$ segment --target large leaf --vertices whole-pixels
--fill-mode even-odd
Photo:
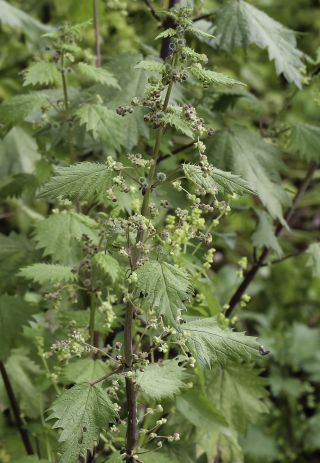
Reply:
[[[59,463],[77,463],[79,460],[79,456],[86,457],[88,450],[92,450],[98,441],[100,432],[107,428],[108,424],[114,420],[116,416],[116,412],[114,406],[108,397],[106,392],[100,386],[92,386],[88,383],[83,383],[64,391],[53,403],[51,407],[52,412],[49,418],[55,420],[53,427],[61,430],[59,441],[63,444],[61,446],[62,455]]]
[[[35,312],[35,308],[31,306],[22,299],[18,297],[7,295],[2,295],[0,298],[0,359],[4,361],[8,355],[22,329],[22,326],[27,323],[31,316]]]
[[[16,281],[14,276],[21,267],[29,264],[32,260],[32,246],[28,239],[21,234],[17,234],[13,232],[8,236],[0,234],[0,288],[9,291],[12,286],[16,290]]]
[[[72,268],[65,266],[56,264],[36,263],[29,266],[25,267],[20,270],[19,275],[25,278],[33,281],[40,284],[53,283],[70,282],[75,281],[77,277],[75,273],[72,272]]]
[[[141,56],[137,54],[119,54],[110,61],[108,66],[116,77],[122,90],[117,92],[102,88],[100,92],[105,98],[109,107],[114,109],[121,105],[129,105],[134,97],[142,98],[146,87],[149,74],[142,69],[136,69],[135,66],[141,60]],[[127,150],[131,150],[138,142],[141,137],[147,138],[149,135],[149,130],[143,119],[143,111],[139,108],[135,108],[133,113],[127,115],[123,118],[121,126],[123,145]]]
[[[59,197],[64,198],[89,200],[93,199],[111,186],[112,182],[113,172],[106,164],[102,164],[90,162],[84,162],[66,167],[58,167],[55,172],[55,175],[41,188],[38,197],[54,199]]]
[[[188,276],[184,271],[166,262],[150,261],[140,267],[137,271],[138,277],[137,286],[138,290],[142,292],[147,304],[160,315],[161,315],[170,323],[174,325],[182,310],[185,309],[184,302],[188,297],[187,293],[189,289],[190,284]]]
[[[257,371],[249,365],[243,364],[232,363],[222,366],[218,366],[207,375],[207,386],[208,394],[215,405],[226,419],[230,425],[242,433],[246,431],[249,423],[255,423],[260,414],[268,412],[268,407],[263,400],[268,396],[264,387],[266,381],[259,376],[259,371]]]
[[[61,76],[58,70],[56,65],[53,63],[42,61],[40,61],[35,63],[28,67],[24,74],[24,80],[23,85],[26,86],[30,85],[33,86],[46,86],[55,85],[60,82]]]
[[[41,106],[47,102],[47,97],[42,93],[38,92],[34,92],[29,94],[17,95],[13,97],[7,101],[3,102],[0,107],[0,118],[7,124],[15,124],[19,123],[23,121],[32,113],[36,112],[40,110]]]
[[[196,428],[196,440],[197,444],[207,455],[208,461],[213,462],[219,452],[223,462],[238,463],[243,463],[243,459],[241,449],[237,441],[237,435],[235,431],[228,427],[224,417],[215,407],[214,403],[207,397],[196,391],[191,391],[177,398],[177,409],[184,419],[191,423]]]
[[[21,30],[26,33],[29,37],[34,40],[40,38],[38,36],[51,29],[49,27],[44,25],[34,18],[25,12],[6,1],[0,0],[0,12],[1,10],[0,22],[5,25]]]
[[[123,142],[122,138],[123,134],[121,127],[122,121],[121,117],[113,111],[106,108],[106,107],[99,104],[83,104],[80,108],[75,111],[74,115],[79,120],[79,124],[85,127],[87,131],[91,133],[92,137],[99,142],[104,143],[114,148],[119,148]]]
[[[247,48],[249,44],[254,44],[263,49],[268,49],[269,60],[274,60],[277,74],[283,74],[288,81],[294,83],[298,88],[302,88],[300,69],[303,65],[301,60],[302,54],[297,48],[294,32],[288,29],[257,8],[243,0],[232,0],[220,11],[215,30],[218,46],[226,50],[231,50],[236,47]]]
[[[300,158],[309,162],[313,161],[319,163],[320,161],[320,127],[308,124],[299,123],[292,126],[291,130],[290,141],[290,148],[296,152]]]
[[[182,325],[182,329],[186,345],[203,366],[209,366],[215,363],[223,365],[230,360],[244,360],[249,361],[259,356],[259,345],[255,337],[247,336],[243,333],[234,331],[228,328],[224,328],[220,327],[215,318],[202,318],[190,321]]]
[[[96,235],[95,230],[97,226],[96,222],[88,217],[78,213],[65,211],[65,212],[56,213],[51,215],[47,218],[37,223],[36,228],[35,239],[37,243],[37,249],[44,249],[44,256],[50,255],[54,261],[65,265],[77,263],[80,255],[80,246],[79,242],[84,234],[96,242]]]
[[[273,145],[264,141],[260,136],[245,128],[236,127],[231,130],[219,131],[209,142],[207,147],[208,153],[208,157],[214,165],[224,170],[230,170],[234,173],[239,175],[246,180],[252,189],[256,191],[264,205],[265,205],[272,217],[277,218],[283,221],[282,210],[282,206],[287,206],[289,203],[288,195],[281,186],[281,180],[279,172],[283,165],[280,156],[279,150]]]
[[[69,363],[64,367],[62,372],[61,381],[66,384],[70,384],[74,383],[78,384],[86,382],[92,382],[106,374],[110,370],[106,363],[99,359],[95,360],[87,358],[89,359],[80,359],[73,361]]]
[[[231,173],[223,171],[212,166],[212,170],[205,175],[202,171],[200,166],[189,164],[184,164],[183,167],[184,172],[187,178],[198,186],[204,188],[207,192],[213,191],[225,193],[235,193],[239,194],[248,193],[255,193],[249,186],[248,183],[239,176]]]
[[[89,80],[98,83],[120,90],[120,86],[115,78],[110,72],[105,69],[96,67],[83,62],[77,64],[77,68],[79,73]]]
[[[0,145],[0,171],[1,175],[5,175],[25,173],[33,174],[36,161],[40,159],[40,155],[38,151],[38,147],[36,141],[23,129],[19,127],[13,127],[7,134]]]
[[[186,384],[188,376],[183,368],[179,366],[177,360],[166,360],[166,361],[150,364],[145,367],[143,372],[137,372],[137,384],[144,394],[146,394],[150,399],[159,400],[167,397],[171,397],[179,393],[182,388],[186,387]]]

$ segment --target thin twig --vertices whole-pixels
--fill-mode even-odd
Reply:
[[[121,366],[101,377],[94,381],[89,384],[92,386],[93,386],[103,381],[104,381],[115,374],[122,372],[125,369],[123,368],[125,367]]]
[[[143,0],[149,10],[151,14],[158,22],[162,23],[162,21],[160,17],[157,13],[152,4],[150,0]]]
[[[0,371],[6,391],[15,419],[17,427],[27,454],[32,456],[34,453],[27,429],[26,430],[25,425],[22,420],[21,415],[20,408],[16,397],[11,383],[6,369],[4,363],[0,360]]]
[[[260,256],[257,260],[246,273],[242,281],[230,299],[225,315],[229,318],[231,317],[235,308],[240,301],[243,295],[252,281],[255,277],[258,271],[263,265],[271,250],[271,249],[265,246],[262,250]],[[292,204],[285,216],[285,222],[289,225],[295,211],[302,198],[310,184],[317,167],[315,163],[311,163],[305,177],[296,194]],[[277,238],[281,234],[285,227],[284,223],[278,223],[275,230],[275,235]]]
[[[101,67],[101,54],[100,33],[100,29],[99,18],[97,0],[93,0],[93,17],[94,21],[95,41],[95,45],[96,63],[96,67]]]

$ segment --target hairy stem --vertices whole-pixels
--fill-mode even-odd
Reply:
[[[261,254],[257,260],[246,273],[241,283],[232,296],[229,302],[229,306],[225,314],[229,318],[232,316],[233,312],[237,305],[240,301],[243,295],[261,267],[262,267],[271,250],[265,246],[262,250]],[[285,216],[285,221],[289,224],[297,207],[310,184],[317,167],[315,163],[311,163],[305,177],[298,190],[295,196],[292,204],[290,208],[287,212]],[[275,233],[276,237],[280,236],[284,228],[284,224],[280,223],[276,226]]]
[[[95,42],[95,47],[96,63],[96,67],[101,67],[101,52],[100,33],[100,29],[99,18],[97,0],[93,0],[93,18],[94,22]]]
[[[26,429],[21,417],[20,408],[11,383],[6,369],[4,363],[0,360],[0,371],[6,391],[15,419],[17,427],[27,454],[32,456],[34,453],[27,429]]]

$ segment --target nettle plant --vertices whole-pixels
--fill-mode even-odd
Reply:
[[[290,144],[311,163],[308,173],[290,208],[290,197],[280,185],[278,149],[251,130],[234,125],[217,132],[205,121],[205,107],[225,98],[249,97],[242,82],[207,68],[208,57],[189,46],[198,39],[210,43],[214,40],[206,24],[192,21],[192,9],[178,6],[163,14],[169,26],[156,37],[163,42],[161,61],[152,54],[142,59],[132,54],[114,58],[107,68],[101,67],[100,44],[96,43],[97,56],[82,47],[81,37],[91,24],[67,25],[44,35],[44,52],[23,73],[23,86],[47,88],[16,96],[1,106],[7,124],[32,123],[42,158],[28,133],[21,127],[12,127],[2,142],[6,151],[14,144],[17,163],[24,149],[32,152],[29,162],[36,167],[10,177],[1,192],[9,197],[19,184],[30,197],[36,189],[39,207],[33,216],[35,223],[31,241],[18,243],[15,234],[2,240],[16,250],[13,268],[17,267],[20,295],[1,295],[1,371],[10,405],[27,454],[52,462],[180,462],[243,462],[238,437],[268,409],[265,381],[261,376],[262,357],[269,352],[254,338],[234,329],[234,308],[245,307],[251,298],[244,292],[271,252],[282,253],[277,237],[283,231],[316,169],[313,137],[319,137],[319,129],[309,125],[296,125],[290,129]],[[242,214],[243,197],[258,210],[259,226],[253,238],[255,248],[261,250],[251,265],[245,257],[238,259],[238,286],[230,299],[219,305],[212,292],[213,267],[220,225],[232,213]],[[214,34],[225,47],[253,43],[266,47],[247,18],[269,18],[266,27],[275,31],[290,56],[285,65],[269,43],[270,59],[275,59],[278,72],[301,88],[301,56],[286,29],[243,1],[236,1],[221,11]],[[16,374],[17,366],[23,365],[39,386],[26,401]],[[273,138],[286,136],[289,128],[275,124],[269,128]],[[230,25],[228,18],[236,12],[239,23]],[[316,262],[318,244],[308,251]],[[45,218],[45,200],[49,202],[50,214]],[[280,222],[273,232],[272,217]],[[289,206],[289,212],[283,218],[282,207]],[[240,15],[246,15],[247,22],[244,28]],[[18,333],[28,343],[18,342]],[[257,209],[260,203],[269,210]]]

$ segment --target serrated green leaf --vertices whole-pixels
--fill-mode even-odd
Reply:
[[[182,270],[166,262],[150,261],[137,269],[138,280],[137,283],[137,288],[143,295],[147,304],[160,315],[162,315],[170,324],[175,325],[177,317],[185,307],[184,303],[188,298],[187,293],[190,287],[190,283],[188,275]]]
[[[310,245],[307,251],[308,257],[307,265],[312,268],[312,273],[314,277],[320,277],[320,243],[318,242],[319,243],[314,243]]]
[[[211,40],[215,38],[213,35],[201,29],[194,27],[193,27],[188,30],[192,33],[192,34],[200,38],[210,39]]]
[[[156,36],[155,40],[161,39],[163,38],[172,37],[176,35],[176,30],[172,28],[168,28],[166,29]]]
[[[27,323],[36,309],[22,299],[18,297],[7,295],[2,295],[0,298],[0,359],[5,360],[9,354],[11,348],[13,347],[18,336],[21,332],[22,326]]]
[[[198,391],[193,390],[177,398],[177,410],[183,417],[195,427],[196,431],[196,439],[197,445],[202,451],[206,453],[208,461],[213,462],[219,452],[223,462],[238,463],[243,463],[243,457],[241,449],[237,441],[237,434],[232,428],[228,427],[226,421],[219,411],[215,408],[214,403]]]
[[[204,318],[188,321],[180,327],[184,336],[187,347],[203,366],[210,366],[216,363],[222,365],[231,360],[242,360],[249,361],[255,358],[259,357],[259,345],[255,337],[247,336],[243,333],[234,331],[230,329],[220,327],[215,318]]]
[[[66,282],[70,282],[75,281],[77,277],[75,273],[72,272],[72,268],[65,266],[56,264],[36,263],[29,266],[22,268],[19,273],[20,276],[33,281],[40,284],[53,283]]]
[[[192,139],[194,135],[193,136],[193,131],[189,124],[188,125],[187,121],[182,119],[178,114],[172,113],[166,113],[161,119],[161,120],[164,124],[169,125],[187,136]]]
[[[12,287],[16,291],[16,280],[14,276],[21,267],[32,262],[32,252],[33,248],[30,241],[20,233],[19,235],[13,232],[8,236],[0,234],[0,288],[6,291],[10,291]]]
[[[207,375],[207,387],[208,395],[230,425],[241,433],[245,433],[249,423],[256,423],[259,415],[268,412],[268,408],[265,401],[267,397],[267,392],[265,388],[266,380],[259,376],[259,371],[249,365],[232,363],[222,366],[218,366]]]
[[[185,369],[179,366],[177,360],[166,360],[166,361],[150,364],[145,367],[143,372],[137,372],[137,385],[145,395],[152,399],[157,400],[163,399],[167,397],[172,397],[180,392],[186,385],[188,377],[185,371]]]
[[[141,56],[137,54],[119,54],[112,59],[108,65],[116,77],[121,87],[121,91],[116,92],[102,87],[99,92],[105,99],[108,103],[108,107],[115,109],[120,105],[130,105],[133,97],[143,98],[148,78],[148,74],[141,69],[134,69],[135,65],[141,60]],[[123,118],[121,126],[123,146],[129,151],[136,146],[141,138],[149,139],[149,129],[143,118],[145,112],[140,108],[135,108],[134,112]]]
[[[245,86],[246,84],[231,78],[221,73],[219,73],[209,70],[203,68],[200,63],[195,63],[190,66],[190,71],[192,75],[205,85],[232,86],[236,85],[240,85]]]
[[[97,243],[97,236],[95,232],[97,225],[95,221],[84,215],[73,212],[59,212],[51,215],[47,218],[37,223],[36,226],[35,240],[37,244],[37,249],[44,249],[44,256],[52,256],[53,261],[67,265],[72,265],[78,262],[80,254],[80,246],[79,242],[84,234]]]
[[[49,30],[50,28],[37,20],[25,12],[6,1],[0,0],[0,9],[1,13],[0,20],[1,23],[17,29],[20,29],[27,34],[30,39],[34,40],[38,40],[40,35]]]
[[[87,79],[100,84],[120,90],[120,87],[115,77],[110,72],[103,68],[94,66],[83,62],[77,63],[77,68],[80,74]]]
[[[233,0],[226,5],[219,13],[215,31],[217,38],[216,44],[221,48],[229,51],[236,47],[246,48],[251,44],[255,44],[260,48],[268,50],[269,60],[274,60],[277,74],[283,74],[288,81],[294,83],[298,88],[302,87],[302,77],[299,70],[303,66],[302,59],[302,53],[297,49],[294,32],[288,29],[254,6],[242,0]]]
[[[272,219],[269,214],[264,211],[260,211],[256,210],[259,220],[258,225],[256,230],[252,236],[252,242],[255,247],[263,247],[265,246],[275,251],[278,256],[282,256],[283,252],[276,236],[275,236],[273,223]]]
[[[121,268],[117,260],[109,254],[105,254],[104,252],[99,252],[94,256],[93,261],[95,265],[99,268],[101,272],[110,277],[113,283],[117,280],[120,274]]]
[[[113,422],[117,415],[116,411],[105,390],[98,386],[92,386],[88,383],[82,383],[64,391],[53,403],[51,407],[51,415],[48,417],[55,420],[53,428],[61,430],[59,441],[61,444],[62,455],[59,463],[77,463],[79,460],[79,456],[86,457],[88,451],[93,449],[99,440],[100,432],[106,429],[109,423]]]
[[[85,200],[92,200],[98,195],[110,188],[112,184],[113,171],[105,164],[102,164],[90,162],[83,162],[67,167],[57,167],[54,175],[41,189],[38,195],[41,198],[46,198],[55,199],[60,197],[65,198]]]
[[[212,167],[212,171],[205,176],[200,166],[189,164],[183,164],[183,171],[188,179],[198,186],[203,188],[207,191],[213,191],[232,194],[233,193],[241,194],[246,193],[253,194],[254,192],[249,186],[247,182],[237,175]]]
[[[57,68],[57,66],[53,63],[42,61],[40,61],[35,63],[28,67],[24,74],[23,86],[29,86],[27,85],[36,86],[46,86],[55,85],[60,82],[61,76]]]
[[[40,159],[40,155],[38,151],[38,147],[36,142],[25,130],[20,127],[13,127],[4,138],[1,146],[0,144],[0,175],[8,175],[24,173],[33,173],[34,171],[36,161]]]
[[[300,158],[305,161],[309,162],[313,161],[319,163],[320,161],[320,127],[308,124],[299,123],[292,126],[291,130],[290,139],[290,148],[295,151]]]
[[[137,64],[135,65],[135,69],[142,69],[146,71],[157,72],[161,73],[163,71],[164,67],[163,63],[160,61],[146,60],[142,60]]]
[[[80,125],[85,127],[87,131],[91,133],[93,138],[98,141],[103,142],[116,149],[120,147],[123,143],[122,136],[122,128],[121,130],[122,118],[114,111],[112,111],[101,105],[97,104],[83,104],[74,114]]]
[[[26,355],[25,348],[22,348],[13,350],[5,365],[9,378],[22,411],[25,415],[31,418],[38,418],[40,415],[40,408],[39,403],[41,399],[41,395],[35,383],[42,373],[40,367],[31,359]],[[3,389],[0,393],[1,398],[0,401],[7,403],[6,393]]]
[[[47,98],[44,94],[35,92],[29,94],[17,95],[2,103],[0,107],[0,119],[2,119],[4,123],[9,124],[15,124],[19,123],[23,121],[32,113],[36,112],[40,110],[41,106],[47,102]]]
[[[236,127],[231,130],[218,131],[207,144],[208,157],[212,164],[224,170],[229,170],[245,179],[252,189],[256,191],[265,206],[273,218],[277,218],[283,222],[282,207],[290,204],[289,197],[281,185],[280,171],[283,167],[281,159],[281,154],[277,147],[264,141],[261,137],[250,130],[244,128]]]
[[[65,384],[70,384],[74,383],[79,384],[86,382],[92,382],[98,379],[104,375],[110,370],[106,363],[99,359],[95,360],[91,359],[78,359],[67,364],[63,369],[60,380]]]

